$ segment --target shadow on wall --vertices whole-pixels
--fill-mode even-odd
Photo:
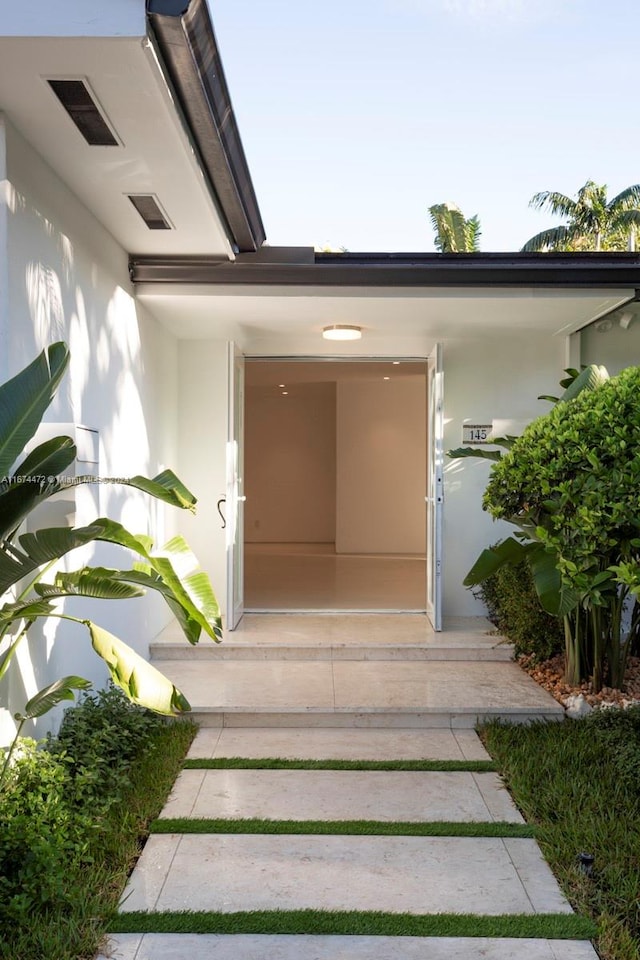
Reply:
[[[153,476],[168,466],[175,467],[177,444],[177,353],[174,339],[136,303],[129,281],[127,254],[21,139],[14,131],[10,137],[8,199],[9,275],[7,375],[12,376],[52,342],[64,339],[71,349],[70,369],[46,416],[48,422],[83,424],[99,432],[99,473],[101,477]],[[9,704],[11,714],[39,689],[57,676],[79,672],[101,685],[107,679],[106,669],[92,652],[88,641],[69,624],[56,622],[35,633],[18,657],[19,670],[12,671],[11,687],[0,688],[0,703]],[[93,496],[76,502],[75,525],[89,522],[93,515],[108,515],[137,533],[146,533],[161,544],[173,534],[180,521],[142,493],[109,482],[92,487]],[[160,597],[110,605],[109,601],[72,600],[68,612],[99,621],[144,655],[147,641],[166,625],[168,615]],[[123,565],[123,552],[105,543],[86,548],[72,561]],[[48,519],[46,503],[35,520],[39,527],[56,524],[59,518]],[[56,715],[51,713],[37,729],[38,735],[55,725]],[[0,734],[8,719],[7,710],[0,710]]]

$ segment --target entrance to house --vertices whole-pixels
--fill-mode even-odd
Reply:
[[[439,586],[440,564],[435,555],[436,502],[442,491],[428,481],[434,465],[428,437],[435,427],[433,401],[436,388],[426,360],[246,359],[245,370],[244,438],[244,607],[247,612],[428,612],[436,630],[434,586]]]

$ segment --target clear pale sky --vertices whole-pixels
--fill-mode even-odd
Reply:
[[[638,59],[639,0],[208,0],[231,94],[270,245],[343,245],[351,251],[433,251],[433,238],[427,207],[448,200],[457,203],[467,217],[477,213],[482,223],[481,250],[517,250],[533,234],[561,221],[527,207],[533,193],[548,189],[573,195],[588,178],[608,185],[610,197],[640,179],[640,73]]]

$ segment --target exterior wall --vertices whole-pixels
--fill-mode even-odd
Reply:
[[[334,542],[336,535],[336,384],[328,383],[297,384],[287,397],[273,396],[268,389],[257,387],[247,389],[245,427],[245,539],[249,542]]]
[[[565,363],[565,342],[564,338],[527,334],[526,338],[520,337],[449,342],[444,344],[445,451],[462,445],[462,422],[490,423],[495,419],[530,421],[550,409],[547,403],[536,399],[539,394],[556,394]],[[461,582],[483,548],[513,531],[508,524],[493,521],[482,509],[482,497],[487,481],[491,462],[474,459],[452,460],[445,458],[444,553],[444,616],[462,616],[482,614],[483,606]]]
[[[636,317],[625,330],[615,318],[593,324],[580,332],[580,348],[581,362],[588,365],[593,363],[605,366],[612,377],[624,368],[640,364],[640,318]]]
[[[5,204],[0,203],[0,230],[5,220],[5,236],[0,236],[0,250],[5,252],[9,278],[7,286],[0,286],[0,321],[4,314],[4,331],[0,328],[3,366],[2,379],[14,374],[50,343],[63,339],[70,345],[71,366],[46,417],[49,422],[83,424],[99,431],[101,477],[126,477],[141,473],[152,476],[165,467],[177,467],[177,360],[175,339],[134,302],[126,254],[13,128],[4,123],[6,146]],[[20,670],[12,670],[11,710],[19,709],[34,692],[60,675],[78,673],[101,685],[108,671],[92,651],[85,629],[56,621],[22,647],[19,660]],[[111,516],[136,532],[147,532],[161,543],[181,526],[179,513],[125,487],[101,483],[91,490],[91,496],[77,501],[76,523],[85,523],[96,513]],[[75,615],[92,618],[146,655],[148,641],[172,619],[162,600],[155,595],[118,604],[101,601],[69,601],[68,611]],[[131,559],[115,547],[98,545],[74,556],[73,567],[83,562],[126,565]],[[38,526],[58,522],[51,505],[42,506]],[[49,713],[37,730],[53,725],[53,716]],[[6,702],[7,690],[0,690],[0,702]]]
[[[397,553],[420,554],[425,552],[426,432],[426,403],[425,378],[416,377],[387,381],[342,381],[338,383],[337,498],[336,552],[341,553]]]

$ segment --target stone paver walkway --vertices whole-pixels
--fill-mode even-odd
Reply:
[[[249,910],[371,910],[393,913],[568,914],[572,911],[533,839],[509,836],[431,836],[343,834],[338,831],[339,822],[362,820],[401,824],[436,822],[519,824],[523,819],[495,774],[465,770],[187,769],[179,777],[161,818],[323,821],[337,826],[326,834],[297,833],[159,833],[151,836],[132,875],[120,908],[124,916],[135,909],[156,912],[183,910],[230,912]],[[474,730],[459,728],[459,719],[504,710],[509,714],[557,717],[556,709],[524,674],[501,686],[502,669],[519,670],[515,664],[472,658],[473,644],[468,641],[469,661],[390,661],[250,660],[163,661],[162,667],[194,682],[190,693],[200,715],[216,722],[200,730],[188,756],[192,761],[237,757],[260,761],[268,757],[315,760],[398,760],[471,761],[489,759]],[[597,960],[589,942],[507,938],[253,935],[240,932],[232,935],[183,934],[120,934],[111,938],[108,957],[118,960],[425,960]],[[416,719],[425,716],[425,696],[443,722],[434,727]],[[313,711],[316,706],[320,723],[295,724],[295,716]],[[354,715],[364,712],[370,720],[366,730],[353,724]],[[442,663],[458,678],[448,682]],[[396,729],[386,723],[392,710]]]

